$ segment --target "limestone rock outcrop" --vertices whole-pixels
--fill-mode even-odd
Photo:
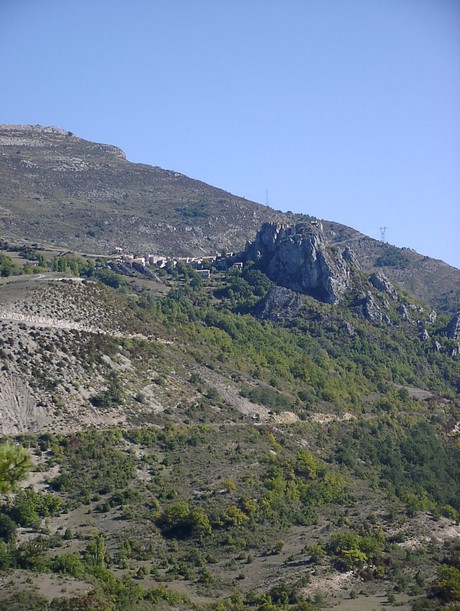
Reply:
[[[253,312],[258,318],[275,322],[281,321],[287,319],[292,319],[299,315],[302,308],[302,301],[298,294],[284,287],[276,286],[269,290],[266,296],[261,303],[257,305]]]
[[[459,340],[460,338],[460,313],[457,313],[450,321],[447,327],[447,335],[450,339]]]
[[[429,340],[430,337],[428,331],[424,328],[423,327],[419,334],[419,336],[418,336],[421,341],[425,341]]]
[[[375,300],[370,292],[368,292],[365,297],[363,305],[363,313],[366,319],[374,323],[381,323],[383,320],[383,316],[381,311]]]
[[[428,317],[428,321],[426,321],[430,324],[435,324],[437,319],[437,312],[434,310],[432,310],[429,315]]]
[[[264,223],[258,233],[254,242],[247,246],[245,254],[247,260],[252,260],[277,284],[285,287],[311,296],[321,301],[329,303],[335,303],[339,301],[350,284],[350,269],[339,250],[332,251],[327,248],[322,229],[319,224],[311,223],[304,223],[293,226],[275,223]]]
[[[379,272],[372,274],[369,278],[370,283],[378,290],[385,293],[394,300],[397,300],[398,297],[395,289],[392,284],[391,284],[383,273]]]

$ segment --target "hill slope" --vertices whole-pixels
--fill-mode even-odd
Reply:
[[[128,162],[120,149],[83,140],[64,130],[34,126],[0,126],[0,179],[2,184],[0,225],[6,237],[21,238],[55,244],[79,251],[107,254],[117,246],[141,252],[153,252],[169,255],[212,254],[225,248],[242,248],[248,236],[255,232],[263,220],[279,217],[274,211],[177,173],[150,166]]]
[[[148,281],[139,274],[111,289],[95,280],[54,273],[3,278],[0,287],[0,404],[3,434],[20,434],[15,441],[31,450],[36,466],[28,482],[32,487],[0,507],[0,610],[91,608],[104,610],[176,608],[227,611],[265,608],[298,611],[340,608],[352,599],[365,611],[384,601],[390,609],[430,593],[439,593],[430,608],[425,598],[418,609],[440,609],[443,593],[436,571],[442,560],[454,562],[460,504],[457,487],[460,464],[458,437],[460,360],[452,355],[459,342],[446,337],[447,315],[432,316],[431,309],[350,269],[350,283],[337,303],[325,303],[276,285],[249,261],[243,270],[216,271],[205,281],[183,264]]]

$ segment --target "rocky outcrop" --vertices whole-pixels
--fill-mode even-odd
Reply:
[[[356,266],[354,267],[359,267],[358,263],[357,262],[356,256],[353,250],[348,246],[346,246],[342,254],[344,260],[351,265]]]
[[[254,309],[253,314],[259,318],[265,320],[269,320],[276,322],[288,319],[292,319],[299,315],[303,306],[302,301],[298,294],[284,287],[277,286],[270,289],[265,298]]]
[[[397,300],[397,295],[396,291],[393,286],[388,280],[384,274],[380,272],[377,272],[369,276],[369,280],[372,285],[378,290],[385,293],[394,300]]]
[[[450,321],[447,327],[447,334],[448,338],[456,340],[460,340],[460,313],[457,313]]]
[[[425,341],[429,340],[430,337],[428,331],[424,328],[423,327],[418,336],[421,341]]]
[[[428,321],[426,321],[430,324],[435,324],[437,319],[437,312],[434,310],[432,310],[429,315],[428,317]]]
[[[402,304],[397,310],[403,320],[407,322],[413,322],[410,316],[408,308],[405,304]]]
[[[383,316],[381,311],[375,300],[370,292],[368,292],[365,297],[363,305],[363,313],[366,319],[373,323],[381,323],[383,320]]]
[[[338,250],[333,251],[327,248],[321,227],[317,224],[304,223],[293,226],[275,223],[265,223],[257,234],[255,241],[247,246],[245,255],[247,260],[253,260],[259,268],[263,270],[269,278],[279,285],[311,296],[321,301],[329,303],[335,303],[339,301],[350,284],[350,268]]]

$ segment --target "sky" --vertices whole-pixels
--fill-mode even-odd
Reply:
[[[456,0],[83,0],[0,0],[0,70],[3,85],[0,97],[0,123],[54,125],[89,140],[117,145],[125,151],[128,159],[177,171],[278,210],[300,212],[349,225],[373,238],[385,240],[460,267],[460,2]]]

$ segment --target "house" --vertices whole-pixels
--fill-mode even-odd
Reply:
[[[159,267],[163,267],[165,266],[167,262],[167,258],[163,256],[159,255],[149,254],[147,257],[148,264],[151,265],[155,265]]]
[[[133,266],[134,265],[136,264],[139,265],[140,265],[144,267],[146,262],[145,259],[145,257],[136,257],[138,258],[133,258],[131,262]]]

